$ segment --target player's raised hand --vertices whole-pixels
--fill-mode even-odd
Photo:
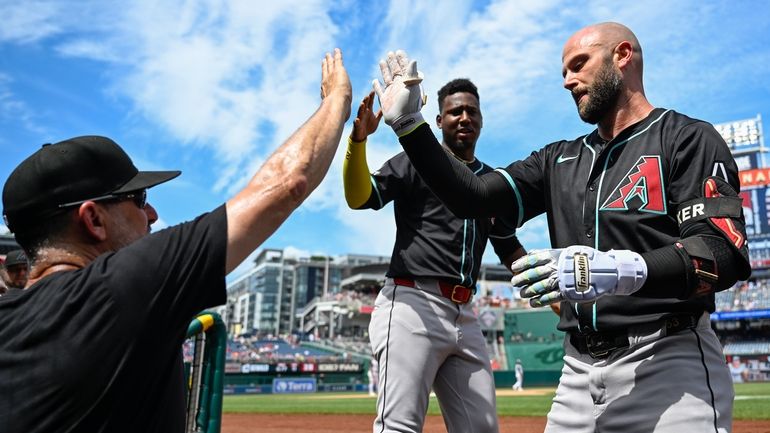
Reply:
[[[343,63],[342,54],[340,48],[335,48],[333,56],[327,52],[322,62],[321,98],[325,99],[331,96],[338,95],[349,100],[352,100],[352,89],[349,77]],[[349,107],[345,119],[348,119],[350,115]]]
[[[370,135],[375,132],[383,115],[382,110],[378,110],[376,114],[373,111],[374,91],[372,91],[366,96],[365,96],[359,106],[357,114],[353,124],[353,128],[350,137],[353,142],[362,142]]]
[[[391,126],[399,137],[407,134],[424,121],[420,111],[426,100],[423,96],[421,85],[422,79],[422,74],[418,72],[416,60],[410,60],[402,49],[395,52],[388,52],[387,59],[379,62],[384,84],[384,89],[378,79],[373,81],[373,88],[378,96],[385,123]]]

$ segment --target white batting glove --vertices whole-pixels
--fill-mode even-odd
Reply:
[[[572,246],[564,249],[559,258],[558,269],[558,275],[560,290],[565,299],[575,302],[591,302],[605,295],[629,295],[640,289],[646,280],[647,276],[647,266],[643,258],[637,253],[627,250],[612,250],[604,252],[585,246]]]
[[[534,250],[514,262],[511,266],[511,270],[514,276],[511,280],[512,285],[520,289],[520,297],[528,298],[531,306],[538,307],[561,301],[561,294],[558,283],[558,262],[562,249],[547,249],[545,250]]]
[[[647,277],[647,267],[642,257],[637,253],[626,250],[612,250],[604,252],[585,246],[572,246],[562,250],[560,249],[534,251],[516,261],[511,267],[515,275],[511,281],[513,285],[520,288],[521,297],[528,298],[531,306],[538,307],[566,300],[581,303],[592,302],[605,295],[630,295],[641,288]]]
[[[400,137],[409,133],[425,121],[420,111],[426,101],[420,85],[423,79],[422,74],[417,71],[416,61],[408,59],[407,55],[403,50],[399,50],[395,53],[389,52],[386,61],[382,59],[379,63],[385,86],[384,90],[378,79],[373,80],[373,87],[378,97],[383,114],[384,122],[391,126],[396,134]]]

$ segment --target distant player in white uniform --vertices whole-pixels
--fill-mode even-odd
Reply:
[[[376,396],[379,388],[379,370],[378,362],[375,356],[372,356],[369,368],[367,372],[368,382],[368,392],[370,396]]]
[[[512,389],[518,391],[523,391],[523,382],[524,372],[522,364],[520,359],[517,359],[515,365],[515,369],[514,367],[516,382],[513,384]]]

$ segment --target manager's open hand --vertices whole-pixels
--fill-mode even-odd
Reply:
[[[325,57],[322,62],[321,98],[325,99],[333,95],[338,95],[350,101],[352,98],[352,89],[349,77],[343,63],[342,54],[340,48],[335,48],[333,57],[330,53],[326,53]],[[349,103],[345,119],[349,118],[350,114]]]

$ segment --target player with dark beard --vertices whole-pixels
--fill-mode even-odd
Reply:
[[[459,217],[510,217],[520,224],[545,212],[553,249],[532,252],[513,264],[513,282],[534,307],[561,302],[560,329],[566,332],[564,366],[545,432],[654,432],[679,433],[730,432],[734,391],[719,341],[710,326],[709,314],[715,310],[714,294],[751,275],[736,165],[726,144],[712,125],[668,109],[654,107],[645,96],[642,78],[642,51],[636,36],[623,24],[602,23],[579,30],[565,44],[562,57],[563,86],[573,94],[580,117],[598,128],[580,138],[552,143],[503,169],[478,177],[443,152],[419,113],[420,93],[416,63],[399,63],[384,76],[386,89],[377,89],[386,122],[393,127],[412,163],[431,190]]]

